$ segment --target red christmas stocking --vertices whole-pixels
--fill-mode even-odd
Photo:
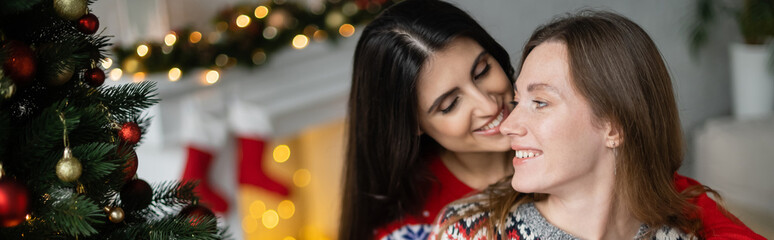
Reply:
[[[223,213],[228,212],[228,204],[223,197],[212,189],[207,178],[213,158],[212,154],[189,145],[187,147],[187,160],[184,172],[183,171],[182,181],[199,181],[199,183],[195,189],[195,191],[200,198],[200,203],[209,206],[214,212]]]
[[[289,196],[289,191],[288,187],[273,180],[267,175],[263,168],[264,154],[266,142],[262,139],[251,138],[243,137],[238,137],[238,144],[237,148],[239,161],[239,172],[238,179],[240,184],[244,184],[253,185],[278,194],[284,196]]]

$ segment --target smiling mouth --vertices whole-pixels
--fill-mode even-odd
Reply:
[[[526,150],[518,150],[520,151],[515,151],[515,157],[519,159],[522,159],[536,157],[540,156],[543,153],[534,151]]]
[[[474,131],[479,132],[486,132],[491,130],[495,130],[498,128],[505,117],[505,109],[502,109],[498,115],[487,124],[480,128]]]

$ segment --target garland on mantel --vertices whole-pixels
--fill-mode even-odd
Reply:
[[[244,4],[220,11],[213,19],[214,31],[208,32],[187,28],[173,31],[166,35],[163,42],[139,42],[132,45],[113,47],[114,57],[103,61],[103,67],[108,68],[112,65],[113,69],[108,71],[111,79],[118,80],[124,74],[133,74],[135,80],[142,80],[147,73],[167,72],[170,81],[177,81],[181,76],[195,69],[209,70],[205,78],[210,84],[217,81],[219,71],[238,65],[250,68],[259,67],[272,58],[272,54],[281,49],[291,47],[302,49],[312,42],[330,42],[335,43],[338,38],[352,36],[355,32],[355,26],[366,23],[372,19],[383,9],[393,4],[393,0],[329,0],[313,9],[299,4],[276,0],[260,4]]]

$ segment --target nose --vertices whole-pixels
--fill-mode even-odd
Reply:
[[[495,94],[491,94],[485,89],[477,88],[473,94],[475,105],[476,103],[474,115],[485,118],[490,118],[500,113],[501,109],[501,103],[497,102],[497,97]]]
[[[517,136],[525,136],[527,132],[525,125],[522,121],[523,121],[524,115],[519,112],[520,107],[516,105],[507,117],[500,125],[500,131],[502,135],[514,137]]]

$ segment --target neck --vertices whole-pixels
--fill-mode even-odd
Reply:
[[[462,153],[446,151],[441,154],[441,159],[445,165],[460,181],[473,188],[478,190],[482,190],[512,173],[513,169],[508,165],[506,152],[490,152]]]
[[[610,171],[603,174],[592,173],[583,179],[576,180],[567,190],[549,195],[547,199],[534,203],[541,213],[550,223],[567,232],[582,239],[631,239],[635,237],[641,224],[627,209],[624,202],[614,196],[614,178],[613,169],[609,169]]]

